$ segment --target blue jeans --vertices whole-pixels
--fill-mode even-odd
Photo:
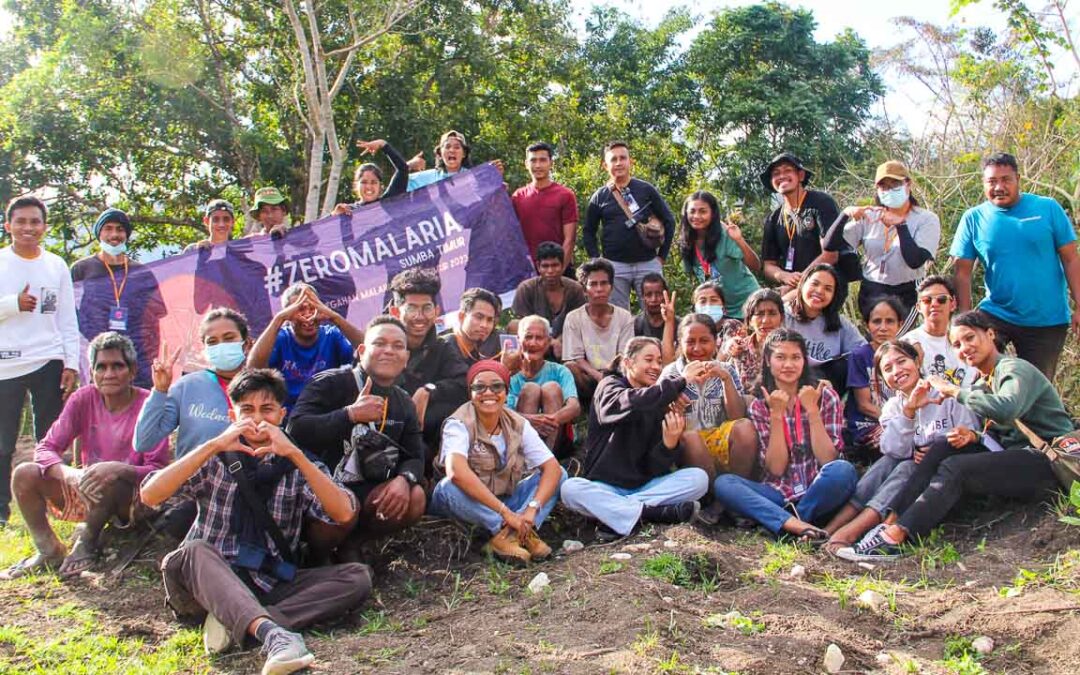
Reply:
[[[781,532],[784,523],[793,515],[784,506],[784,498],[781,492],[768,485],[749,480],[733,474],[724,474],[717,477],[714,483],[715,498],[728,510],[756,521],[775,534]],[[848,501],[854,493],[859,476],[853,465],[844,460],[835,460],[823,466],[805,493],[795,503],[798,518],[811,524],[836,510]]]
[[[453,483],[449,477],[445,477],[435,487],[428,510],[430,514],[458,520],[470,524],[484,527],[494,536],[505,526],[502,516],[486,506],[472,499]],[[534,498],[537,491],[542,473],[538,471],[518,483],[511,495],[497,498],[515,513],[523,512]],[[539,507],[536,517],[535,526],[537,530],[553,509],[558,500],[559,491],[557,488],[553,495]],[[567,478],[566,471],[561,469],[560,486]]]
[[[563,485],[561,492],[564,505],[571,510],[599,520],[611,529],[621,535],[629,534],[640,519],[643,507],[677,504],[701,498],[708,491],[708,476],[701,468],[687,467],[655,478],[636,488],[625,488],[583,478],[571,478]]]

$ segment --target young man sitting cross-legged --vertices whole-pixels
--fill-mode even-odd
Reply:
[[[266,657],[262,675],[290,673],[308,666],[314,659],[296,630],[326,618],[335,618],[362,603],[371,590],[371,573],[367,565],[351,563],[308,569],[296,569],[295,554],[304,517],[345,525],[355,522],[359,506],[353,493],[334,482],[322,464],[310,460],[278,426],[285,415],[286,386],[279,372],[256,368],[237,375],[228,387],[233,422],[226,430],[166,468],[148,475],[139,492],[143,503],[155,507],[179,491],[198,502],[198,516],[184,543],[161,562],[168,603],[181,617],[205,615],[204,644],[208,653],[222,651],[251,637],[260,642]]]

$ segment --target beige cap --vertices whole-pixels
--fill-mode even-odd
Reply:
[[[901,161],[890,160],[878,166],[875,179],[875,185],[885,178],[889,178],[901,181],[911,179],[907,168]]]

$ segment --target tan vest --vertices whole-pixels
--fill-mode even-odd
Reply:
[[[521,480],[526,465],[522,446],[523,428],[526,420],[520,415],[504,407],[500,414],[500,426],[507,451],[504,465],[499,451],[484,427],[477,419],[474,406],[471,402],[467,402],[457,409],[448,419],[454,419],[464,424],[468,432],[470,443],[467,460],[470,468],[492,493],[497,496],[510,495]],[[437,469],[445,473],[445,456],[441,453],[436,460]]]

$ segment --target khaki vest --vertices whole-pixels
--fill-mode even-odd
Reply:
[[[474,406],[471,402],[467,402],[457,409],[448,419],[454,419],[464,424],[468,432],[470,443],[467,460],[470,468],[492,493],[497,496],[506,496],[511,494],[521,479],[526,465],[522,446],[523,428],[526,420],[518,414],[504,407],[500,414],[500,426],[507,450],[507,460],[503,463],[498,449],[483,426],[477,419]],[[437,468],[445,474],[445,463],[444,456],[441,452],[436,461]]]

